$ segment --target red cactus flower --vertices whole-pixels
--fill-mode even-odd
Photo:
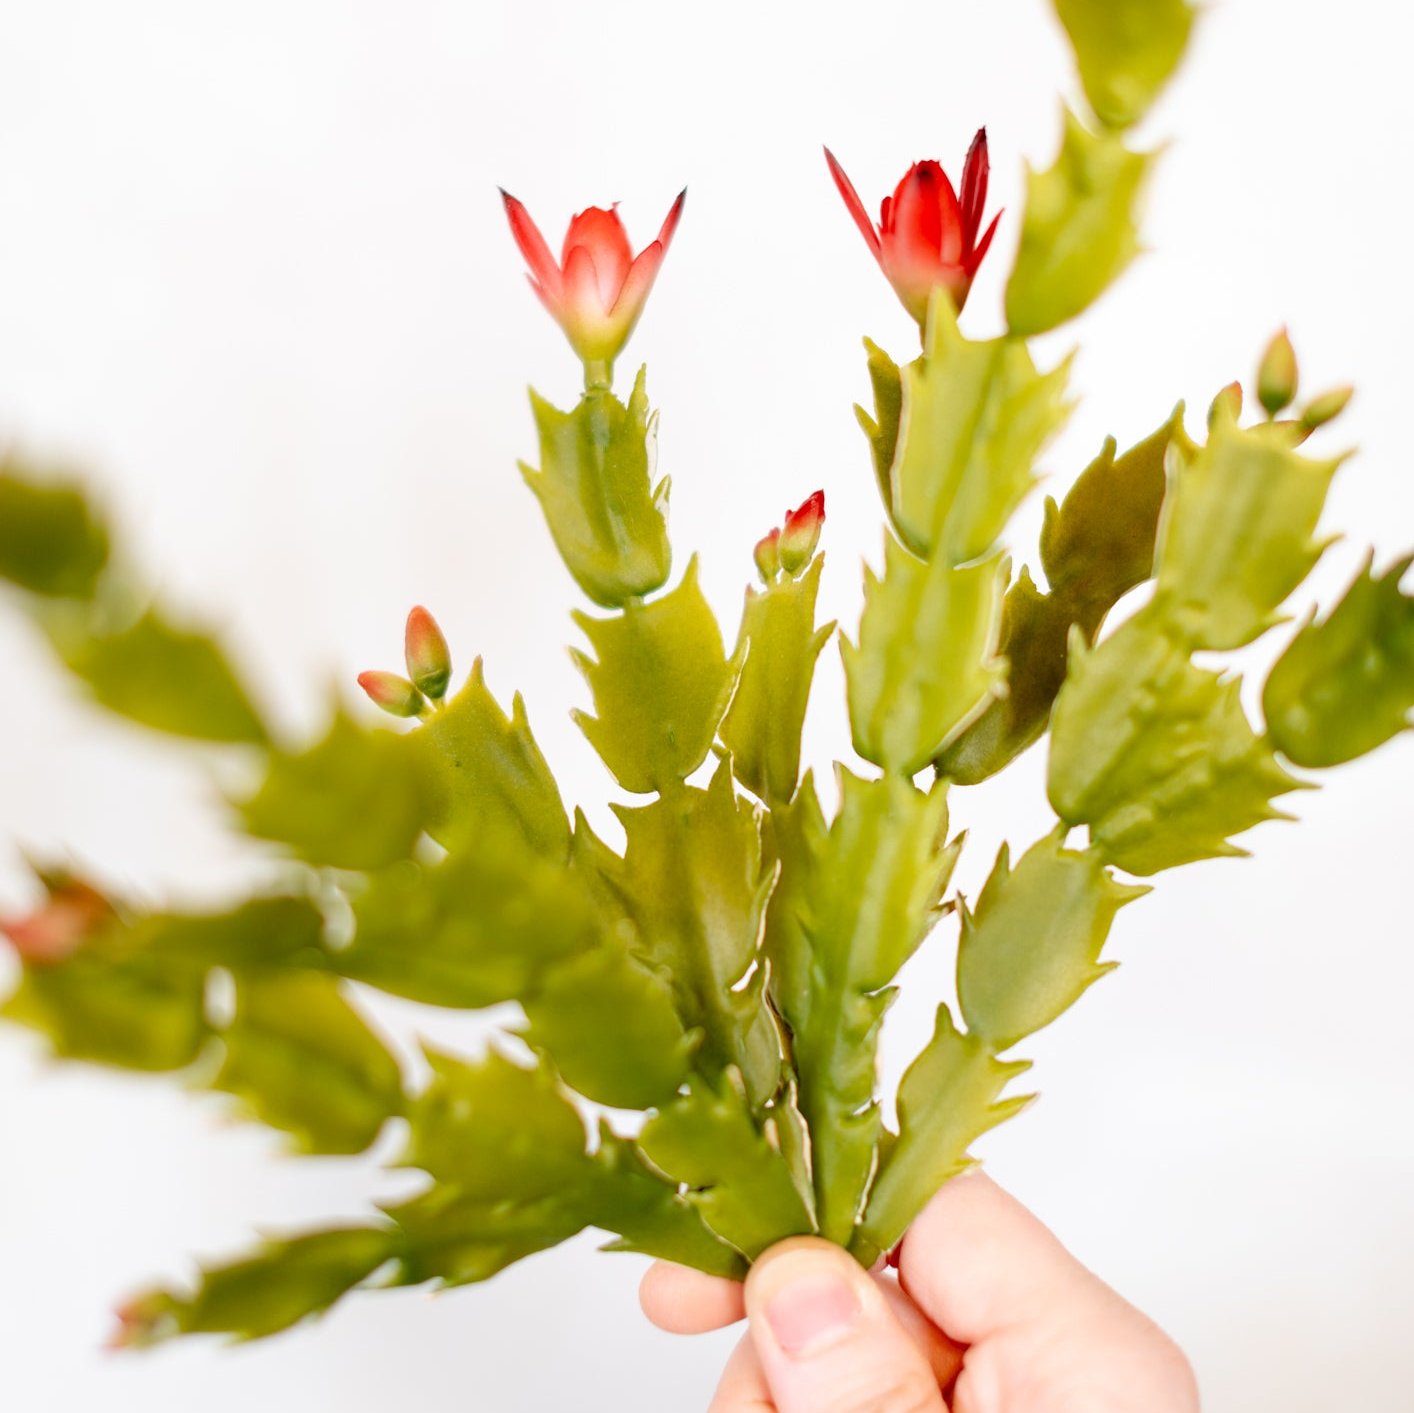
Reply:
[[[66,877],[47,882],[48,895],[43,904],[25,917],[0,920],[0,933],[7,938],[24,961],[34,965],[54,965],[67,959],[115,915],[111,902],[95,888],[79,880]]]
[[[937,285],[946,287],[957,311],[962,310],[977,270],[989,247],[1001,214],[996,215],[978,240],[990,169],[985,128],[979,130],[966,156],[960,199],[939,162],[929,160],[914,164],[882,206],[877,230],[852,183],[827,147],[825,156],[838,190],[871,250],[904,306],[921,325],[925,321],[930,294]]]
[[[566,234],[560,263],[556,262],[542,235],[520,201],[502,191],[512,234],[530,269],[530,284],[550,314],[561,326],[576,352],[585,363],[612,363],[628,339],[639,318],[680,219],[686,194],[684,189],[671,208],[655,240],[635,257],[615,205],[608,210],[592,207],[574,216]]]
[[[825,499],[823,490],[818,490],[797,508],[787,513],[778,543],[780,563],[786,573],[794,576],[807,566],[816,551],[825,517]]]

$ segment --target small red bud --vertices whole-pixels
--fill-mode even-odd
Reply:
[[[1257,385],[1258,399],[1269,415],[1274,417],[1291,403],[1296,396],[1298,387],[1298,369],[1295,351],[1287,331],[1284,327],[1273,338],[1265,351],[1259,367]]]
[[[63,961],[80,949],[85,942],[115,915],[111,902],[95,888],[76,879],[62,877],[45,880],[48,896],[43,904],[25,917],[0,921],[0,933],[6,937],[24,961],[34,965],[54,965]]]
[[[773,529],[757,542],[753,552],[755,563],[764,583],[770,584],[776,577],[780,570],[779,542],[782,532],[778,529]]]
[[[424,699],[414,684],[394,673],[381,671],[370,671],[359,674],[358,683],[373,702],[383,710],[394,716],[406,718],[420,715],[426,706]]]
[[[435,701],[443,697],[449,684],[452,667],[448,644],[434,617],[424,607],[415,606],[407,618],[405,637],[405,659],[409,675],[416,687],[429,698]]]
[[[808,565],[816,550],[825,516],[825,499],[823,489],[814,493],[797,509],[787,513],[778,546],[781,566],[791,576],[797,575]]]

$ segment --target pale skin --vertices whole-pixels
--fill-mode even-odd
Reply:
[[[729,1359],[709,1413],[1198,1413],[1195,1377],[1183,1353],[1159,1328],[1077,1261],[1036,1217],[979,1171],[949,1182],[920,1214],[896,1253],[897,1271],[866,1272],[841,1249],[814,1237],[782,1241],[755,1262],[744,1285],[662,1262],[648,1269],[639,1294],[645,1312],[662,1330],[697,1334],[747,1320],[747,1331]]]

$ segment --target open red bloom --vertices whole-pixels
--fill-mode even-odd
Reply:
[[[560,263],[556,262],[542,235],[520,201],[502,191],[512,234],[530,269],[530,283],[550,314],[561,326],[579,357],[586,362],[612,362],[625,344],[639,318],[681,216],[686,194],[684,189],[671,208],[656,238],[635,258],[616,206],[606,210],[592,207],[574,216],[566,233]]]
[[[883,200],[877,230],[850,180],[827,147],[825,155],[835,183],[866,241],[905,307],[921,323],[925,320],[931,291],[940,284],[947,289],[957,311],[962,310],[977,269],[991,244],[1000,212],[978,238],[987,191],[989,164],[985,127],[977,132],[964,164],[960,199],[938,161],[915,162],[891,196]]]

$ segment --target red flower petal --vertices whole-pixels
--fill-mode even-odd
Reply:
[[[543,237],[522,203],[502,188],[501,192],[512,234],[533,275],[553,298],[557,297],[560,284],[560,270]]]
[[[973,250],[969,253],[964,262],[964,267],[970,280],[985,256],[992,241],[1000,219],[1003,212],[999,211],[993,218],[982,238]]]
[[[654,241],[642,251],[634,261],[610,311],[611,317],[625,321],[625,338],[639,317],[666,254],[666,245],[660,241]]]
[[[880,239],[854,186],[829,149],[824,148],[825,157],[836,186],[856,224],[876,258],[880,256]],[[885,212],[885,224],[888,217]]]
[[[563,301],[566,313],[573,318],[597,318],[608,312],[609,302],[602,299],[600,293],[601,285],[594,257],[587,246],[581,244],[567,248],[563,273]]]
[[[662,246],[664,255],[670,245],[680,220],[685,203],[686,193],[686,187],[679,194],[664,221],[658,234],[656,243]]]
[[[961,220],[964,252],[972,250],[981,222],[989,180],[989,158],[986,131],[984,127],[979,129],[968,152],[964,167],[961,188]]]
[[[589,255],[596,278],[600,302],[605,311],[613,306],[634,258],[627,234],[616,210],[591,207],[573,217],[566,233],[562,257],[563,267],[568,283],[571,258],[576,250],[583,250]]]

